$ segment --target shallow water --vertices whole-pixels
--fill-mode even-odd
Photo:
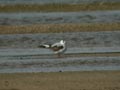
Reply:
[[[119,2],[119,0],[0,0],[0,3],[3,4],[10,4],[23,3],[21,4],[28,3],[26,4],[31,3],[35,3],[39,4],[37,3],[41,4],[45,4],[48,3],[46,4],[55,3],[69,3],[73,4],[82,3],[88,3],[101,2]]]
[[[33,12],[31,13],[0,13],[0,25],[22,25],[31,24],[29,25],[34,24],[49,24],[54,23],[52,24],[67,23],[107,23],[120,22],[120,12],[119,10],[115,10],[113,11],[94,11],[88,12],[90,11],[80,12],[56,12],[42,13],[44,12],[38,13]]]

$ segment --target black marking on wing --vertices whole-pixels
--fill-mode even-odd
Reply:
[[[40,45],[37,47],[42,48],[47,48],[43,45]]]

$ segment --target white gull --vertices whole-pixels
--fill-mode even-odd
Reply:
[[[43,44],[38,47],[43,48],[51,49],[55,54],[57,54],[60,58],[60,55],[64,53],[66,50],[66,42],[63,40],[59,41],[61,42],[57,42],[53,44]]]

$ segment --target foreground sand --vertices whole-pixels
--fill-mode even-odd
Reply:
[[[0,90],[120,90],[120,71],[90,71],[92,72],[87,71],[85,72],[63,72],[45,73],[28,73],[6,74],[0,74]]]

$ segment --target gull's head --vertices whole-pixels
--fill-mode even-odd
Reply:
[[[66,42],[63,40],[60,41],[61,44],[65,44]]]

